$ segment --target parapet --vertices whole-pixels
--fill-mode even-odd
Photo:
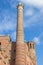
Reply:
[[[28,48],[30,49],[34,49],[35,48],[35,44],[32,40],[31,42],[27,42]]]
[[[9,40],[10,42],[10,36],[0,36],[0,40]]]

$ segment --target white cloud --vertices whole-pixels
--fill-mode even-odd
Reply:
[[[34,37],[33,40],[36,44],[43,44],[43,31],[38,37]]]
[[[15,18],[14,14],[9,14],[7,11],[6,13],[4,12],[2,16],[3,16],[2,22],[0,19],[0,30],[1,32],[6,31],[12,30],[10,31],[15,30],[16,26],[16,16]]]
[[[40,43],[43,44],[43,32],[39,35]]]
[[[34,12],[31,8],[25,11],[25,16],[33,16]]]
[[[40,7],[43,7],[43,0],[20,0],[27,5],[30,5],[28,4]]]
[[[34,37],[33,40],[37,45],[38,43],[39,45],[40,41],[38,37]]]
[[[37,14],[37,11],[33,16],[29,18],[28,13],[27,16],[25,19],[24,27],[27,28],[25,27],[29,28],[33,26],[35,27],[39,27],[42,28],[43,24],[43,14],[40,10]],[[28,18],[28,19],[27,20],[27,18]]]
[[[15,13],[11,12],[13,13],[9,13],[6,9],[5,12],[2,12],[0,18],[0,36],[7,35],[9,35],[14,42],[16,39],[16,31],[15,33],[16,27],[16,17]],[[1,19],[2,17],[2,21]],[[14,31],[14,32],[13,33],[13,31]]]

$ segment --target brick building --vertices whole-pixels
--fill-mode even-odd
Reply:
[[[0,65],[36,65],[36,60],[35,47],[34,42],[30,41],[31,42],[25,42],[24,39],[24,30],[23,26],[24,28],[23,23],[24,25],[23,20],[23,11],[24,7],[23,4],[19,3],[17,7],[17,14],[18,12],[17,17],[17,29],[16,38],[16,42],[12,42],[9,36],[0,36]]]

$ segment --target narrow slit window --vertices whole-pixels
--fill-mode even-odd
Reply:
[[[1,41],[0,43],[0,52],[1,50]]]
[[[30,48],[32,48],[31,44],[30,43]]]
[[[14,51],[15,52],[16,52],[15,48]]]
[[[15,59],[12,60],[15,61]]]

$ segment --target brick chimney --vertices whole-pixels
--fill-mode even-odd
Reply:
[[[15,65],[25,65],[25,49],[24,36],[24,30],[23,26],[24,28],[23,24],[24,26],[23,19],[23,8],[24,8],[23,4],[19,3],[17,7],[17,15],[18,13],[17,18],[17,28],[16,41],[16,54]]]

